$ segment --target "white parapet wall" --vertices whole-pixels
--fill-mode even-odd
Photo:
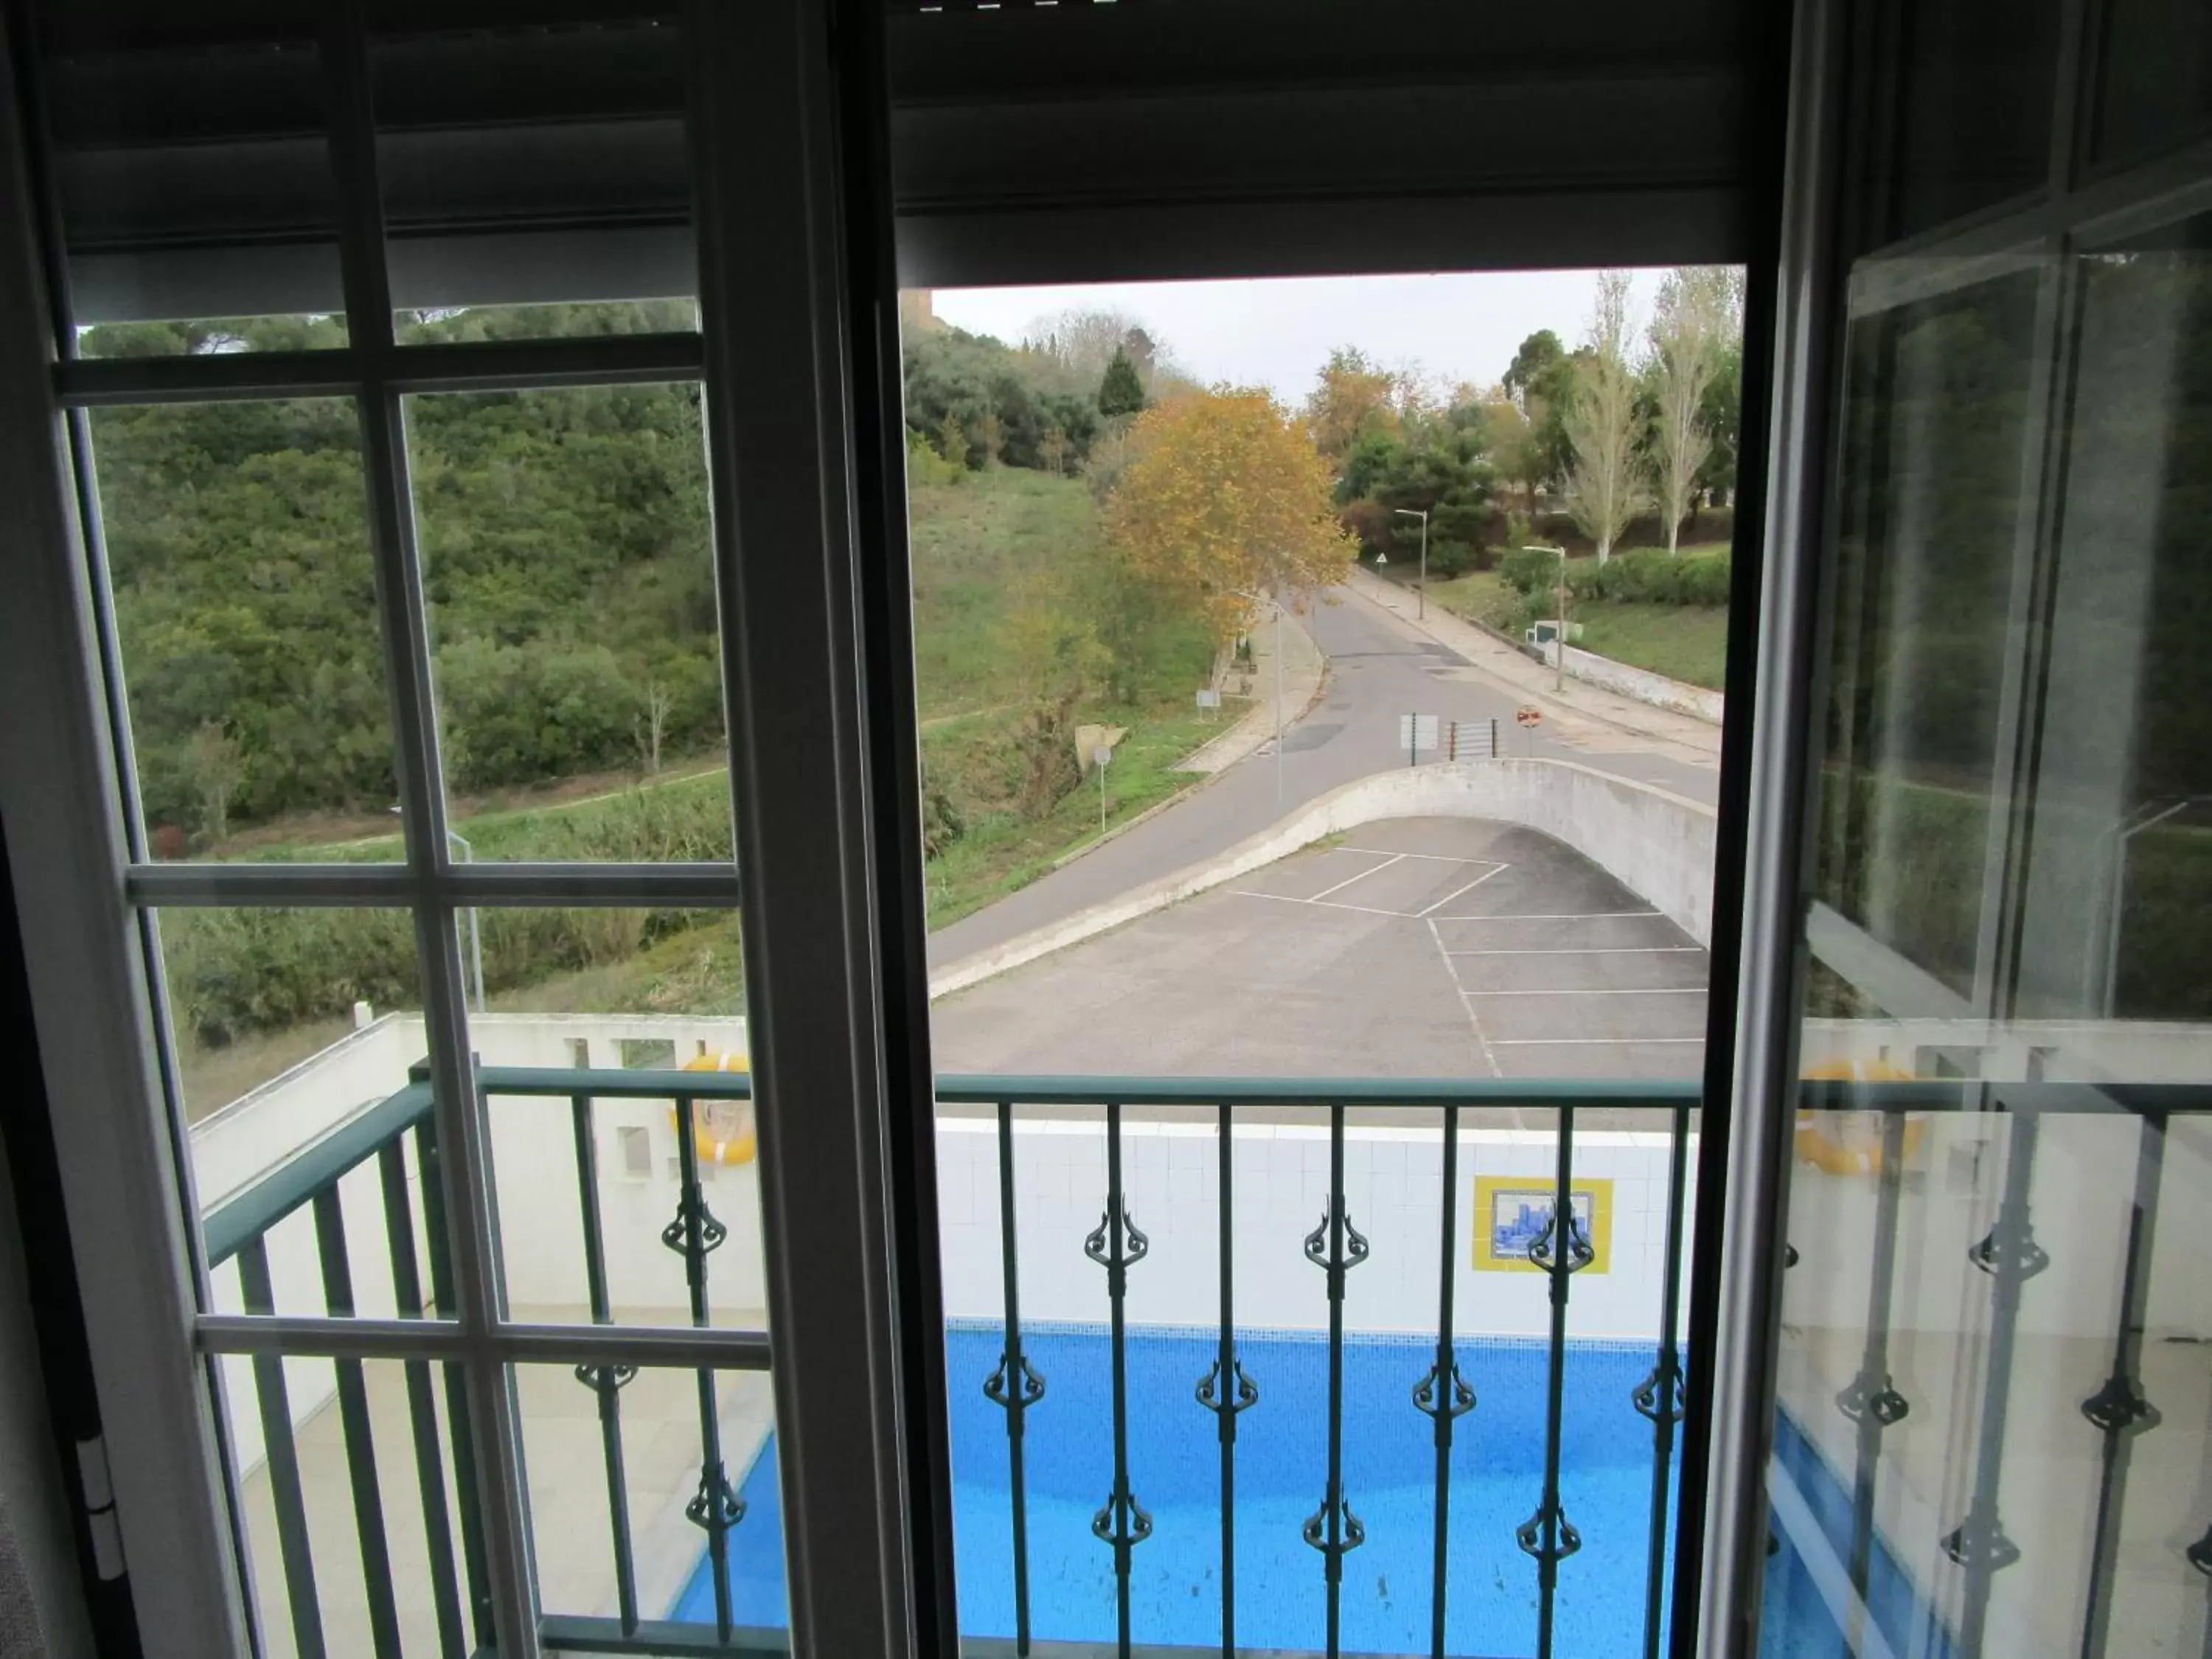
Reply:
[[[1346,1321],[1356,1332],[1417,1333],[1437,1330],[1443,1191],[1441,1132],[1435,1127],[1348,1126],[1344,1147],[1347,1221],[1368,1239],[1370,1254],[1347,1278]],[[1320,1124],[1239,1123],[1233,1136],[1231,1174],[1236,1320],[1244,1328],[1325,1331],[1330,1313],[1324,1274],[1304,1255],[1304,1242],[1328,1212],[1329,1131]],[[1147,1325],[1206,1328],[1218,1322],[1219,1169],[1216,1127],[1209,1123],[1131,1121],[1124,1115],[1122,1161],[1127,1214],[1149,1239],[1148,1255],[1127,1276],[1127,1317]],[[1109,1314],[1104,1272],[1085,1255],[1084,1239],[1099,1224],[1106,1197],[1106,1133],[1098,1116],[1021,1115],[1012,1134],[1021,1316],[1024,1321],[1103,1324]],[[1574,1183],[1604,1200],[1595,1225],[1604,1256],[1573,1278],[1569,1334],[1577,1338],[1653,1338],[1661,1327],[1670,1140],[1666,1133],[1578,1132],[1574,1138]],[[1453,1192],[1455,1329],[1467,1335],[1545,1337],[1550,1329],[1547,1280],[1528,1266],[1483,1267],[1476,1194],[1502,1178],[1517,1193],[1553,1190],[1558,1147],[1553,1133],[1462,1127]],[[999,1133],[992,1118],[940,1117],[937,1137],[944,1293],[947,1317],[995,1322],[1004,1316]],[[1686,1215],[1694,1208],[1696,1139],[1689,1137]]]
[[[1224,852],[1089,909],[950,964],[931,977],[933,998],[950,994],[1241,877],[1317,841],[1370,822],[1402,817],[1456,817],[1516,823],[1548,834],[1589,858],[1674,921],[1701,945],[1710,945],[1716,817],[1712,808],[1652,786],[1568,762],[1531,758],[1502,758],[1422,765],[1376,774],[1325,793],[1261,832]]]
[[[1686,714],[1718,725],[1723,722],[1726,700],[1722,693],[1628,665],[1570,645],[1565,649],[1565,672],[1577,678],[1650,705]],[[1547,662],[1556,653],[1556,645],[1545,653]]]

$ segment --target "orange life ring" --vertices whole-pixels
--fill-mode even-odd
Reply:
[[[757,1151],[753,1104],[747,1100],[696,1099],[692,1104],[693,1141],[696,1153],[702,1164],[742,1165],[754,1161]],[[745,1054],[724,1052],[717,1054],[701,1054],[681,1067],[687,1072],[748,1073],[749,1062]],[[672,1108],[672,1124],[677,1121]]]
[[[1865,1114],[1800,1111],[1794,1139],[1795,1157],[1829,1174],[1856,1176],[1879,1174],[1882,1163],[1881,1130],[1878,1123],[1869,1126]],[[1911,1080],[1911,1075],[1882,1061],[1830,1060],[1807,1066],[1801,1074],[1806,1080],[1840,1080],[1869,1082]],[[1903,1127],[1901,1158],[1909,1160],[1919,1146],[1925,1126],[1916,1118],[1908,1118]]]

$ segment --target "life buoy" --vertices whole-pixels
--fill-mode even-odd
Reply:
[[[694,1149],[701,1164],[741,1165],[753,1162],[757,1150],[753,1109],[750,1100],[696,1099],[691,1103]],[[687,1072],[748,1073],[748,1057],[741,1053],[701,1054],[681,1067]],[[672,1122],[677,1119],[672,1108]]]
[[[1832,1175],[1873,1175],[1880,1172],[1882,1162],[1882,1129],[1879,1121],[1869,1121],[1868,1114],[1800,1111],[1794,1139],[1795,1157]],[[1872,1082],[1911,1080],[1911,1074],[1879,1060],[1838,1060],[1819,1062],[1802,1070],[1804,1079]],[[1901,1158],[1909,1161],[1921,1142],[1924,1126],[1918,1119],[1908,1118],[1903,1127]]]

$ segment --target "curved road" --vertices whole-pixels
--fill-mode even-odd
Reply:
[[[1304,621],[1329,663],[1329,678],[1322,699],[1285,734],[1279,799],[1277,757],[1272,743],[1189,793],[1173,807],[981,911],[930,936],[928,956],[933,969],[1045,926],[1234,846],[1304,803],[1349,781],[1407,763],[1397,746],[1399,717],[1405,713],[1437,714],[1443,722],[1496,719],[1504,754],[1568,759],[1710,802],[1716,792],[1716,766],[1676,758],[1679,748],[1581,718],[1567,724],[1575,737],[1529,738],[1514,722],[1515,709],[1531,695],[1479,668],[1383,608],[1346,587],[1329,590]]]

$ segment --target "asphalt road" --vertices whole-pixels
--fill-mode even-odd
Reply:
[[[1580,744],[1528,735],[1513,722],[1522,696],[1364,598],[1341,588],[1329,591],[1304,620],[1330,663],[1330,678],[1322,700],[1287,733],[1279,765],[1272,744],[1219,775],[1167,811],[1030,885],[930,937],[929,958],[933,969],[1047,925],[1238,844],[1304,802],[1360,777],[1407,763],[1396,742],[1401,714],[1436,714],[1442,722],[1496,720],[1504,753],[1568,759],[1707,801],[1716,795],[1717,771],[1650,751],[1649,743],[1616,732]]]
[[[1369,823],[1331,845],[1310,848],[1240,880],[941,1000],[933,1008],[933,1047],[939,1072],[1183,1075],[1686,1078],[1699,1073],[1705,1011],[1706,953],[1677,927],[1591,861],[1536,831],[1491,821],[1427,818]]]

